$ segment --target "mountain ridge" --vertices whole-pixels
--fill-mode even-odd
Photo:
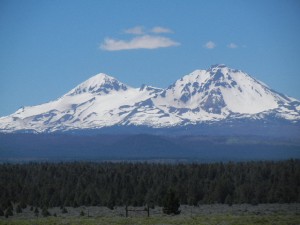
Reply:
[[[195,70],[179,79],[168,87],[164,89],[143,85],[139,88],[134,88],[119,81],[115,78],[103,73],[98,74],[81,83],[58,99],[41,105],[24,107],[5,117],[0,117],[0,132],[51,132],[72,131],[84,129],[99,129],[116,126],[144,126],[156,129],[165,128],[183,127],[189,125],[203,125],[228,122],[234,125],[235,121],[259,121],[262,125],[274,121],[295,124],[299,124],[300,118],[300,101],[277,92],[270,88],[262,82],[239,70],[229,68],[223,64],[216,64],[205,70]]]

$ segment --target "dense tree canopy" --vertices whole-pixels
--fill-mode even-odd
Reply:
[[[0,164],[0,207],[4,210],[10,207],[12,203],[32,205],[36,207],[45,208],[56,206],[68,206],[97,205],[112,207],[116,205],[131,205],[135,206],[149,204],[162,206],[168,190],[173,189],[181,204],[196,205],[206,203],[224,203],[228,204],[241,203],[272,203],[277,202],[281,203],[300,202],[300,160],[290,160],[289,161],[271,162],[214,163],[210,164],[163,164],[141,163],[43,163],[17,164]]]

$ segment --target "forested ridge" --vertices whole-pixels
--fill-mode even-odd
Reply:
[[[60,163],[0,164],[0,196],[1,208],[5,209],[12,203],[40,207],[71,206],[75,207],[84,205],[86,206],[95,205],[112,207],[118,205],[131,205],[136,206],[148,204],[161,205],[165,195],[170,189],[174,190],[180,200],[180,204],[196,205],[200,204],[221,203],[231,204],[238,203],[249,203],[253,204],[264,203],[283,203],[300,202],[300,160],[289,160],[275,162],[271,161],[261,162],[220,163],[204,164],[165,164],[143,163],[88,163],[84,162]]]
[[[210,136],[196,135],[172,136],[141,134],[117,134],[113,135],[109,134],[90,135],[75,135],[54,133],[46,134],[31,134],[27,133],[13,134],[0,134],[0,163],[11,162],[23,162],[42,161],[47,160],[48,162],[69,161],[89,161],[98,162],[108,160],[148,160],[183,159],[187,161],[207,162],[232,161],[242,161],[287,160],[293,158],[300,159],[300,142],[299,138],[294,139],[290,138],[278,138],[263,136]],[[286,131],[281,130],[282,134]]]

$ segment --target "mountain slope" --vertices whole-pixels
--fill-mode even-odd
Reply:
[[[165,90],[159,95],[154,98],[155,105],[161,109],[172,113],[183,119],[198,121],[217,120],[236,117],[251,117],[255,118],[262,113],[269,113],[273,110],[277,111],[277,116],[287,119],[295,120],[299,120],[299,101],[278,93],[272,90],[260,81],[256,80],[247,74],[241,71],[228,68],[224,65],[216,65],[206,70],[197,70],[183,77]]]
[[[144,85],[140,88],[134,88],[122,83],[114,78],[102,73],[94,76],[80,84],[57,100],[31,107],[24,107],[9,116],[0,118],[0,131],[5,132],[25,131],[42,132],[68,131],[86,129],[96,129],[117,126],[122,127],[143,126],[155,128],[164,128],[191,125],[217,123],[221,124],[244,120],[250,121],[259,121],[263,123],[273,121],[299,124],[300,118],[300,102],[277,92],[242,71],[228,68],[224,65],[215,65],[206,70],[196,70],[190,74],[186,75],[164,90]]]
[[[63,130],[75,129],[94,128],[113,125],[119,122],[127,116],[123,109],[127,108],[152,96],[161,90],[157,88],[147,88],[139,89],[133,88],[118,81],[114,78],[104,74],[98,74],[82,83],[60,98],[54,101],[31,107],[23,107],[10,116],[0,118],[0,126],[2,130],[33,130],[39,132]]]

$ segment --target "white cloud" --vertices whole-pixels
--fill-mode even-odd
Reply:
[[[234,44],[235,43],[231,43],[227,45],[227,47],[233,49],[238,48],[238,45]]]
[[[209,49],[213,49],[217,46],[216,45],[214,42],[210,41],[208,41],[204,46],[205,48]]]
[[[132,28],[127,29],[124,31],[125,33],[139,35],[144,34],[144,28],[141,26],[137,26]]]
[[[125,50],[138,49],[153,49],[166,47],[177,46],[181,44],[179,43],[174,41],[169,38],[164,37],[160,36],[144,35],[143,36],[139,36],[132,39],[128,41],[124,40],[117,40],[110,38],[105,39],[103,43],[99,46],[102,50],[111,51]]]
[[[153,33],[173,33],[173,31],[171,29],[158,26],[154,27],[151,29],[152,34]]]

